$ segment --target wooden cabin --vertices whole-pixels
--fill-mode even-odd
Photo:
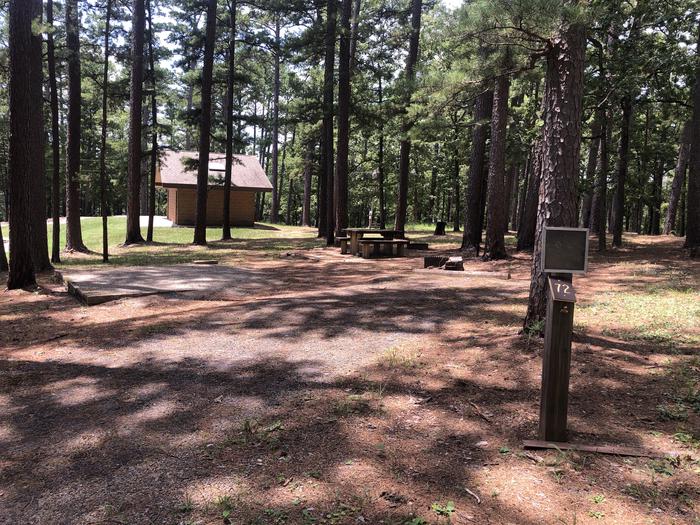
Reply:
[[[167,218],[177,225],[193,225],[195,221],[198,152],[185,152],[167,151],[161,158],[156,173],[156,185],[167,189]],[[257,192],[272,192],[272,186],[256,157],[249,155],[234,155],[233,160],[230,199],[230,223],[235,226],[253,226],[255,219],[255,204]],[[220,153],[211,153],[209,159],[209,178],[207,208],[207,226],[221,226],[223,222],[223,214],[225,155]]]

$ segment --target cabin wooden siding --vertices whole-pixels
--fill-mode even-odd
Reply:
[[[184,188],[168,188],[168,218],[178,225],[193,225],[195,221],[196,199],[196,189]],[[255,191],[232,190],[230,196],[230,221],[233,226],[250,226],[254,225],[255,209]],[[210,188],[208,192],[207,207],[207,226],[220,226],[223,222],[223,205],[224,193],[223,188]]]

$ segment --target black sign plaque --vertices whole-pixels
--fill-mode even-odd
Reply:
[[[584,228],[550,227],[545,226],[543,231],[542,248],[542,271],[546,273],[575,274],[585,274],[588,266],[588,252],[589,230]]]

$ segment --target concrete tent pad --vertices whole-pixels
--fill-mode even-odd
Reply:
[[[262,272],[246,269],[207,265],[184,264],[179,265],[152,267],[120,267],[108,269],[86,270],[73,270],[57,273],[64,281],[69,292],[87,305],[94,305],[118,299],[163,293],[186,292],[206,292],[213,293],[231,289],[244,293],[262,289],[268,284],[269,276]]]

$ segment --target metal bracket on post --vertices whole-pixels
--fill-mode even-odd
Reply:
[[[565,442],[567,438],[567,415],[574,308],[576,298],[571,274],[552,274],[547,277],[548,287],[547,312],[545,330],[545,342],[543,359],[539,438],[546,441]]]

